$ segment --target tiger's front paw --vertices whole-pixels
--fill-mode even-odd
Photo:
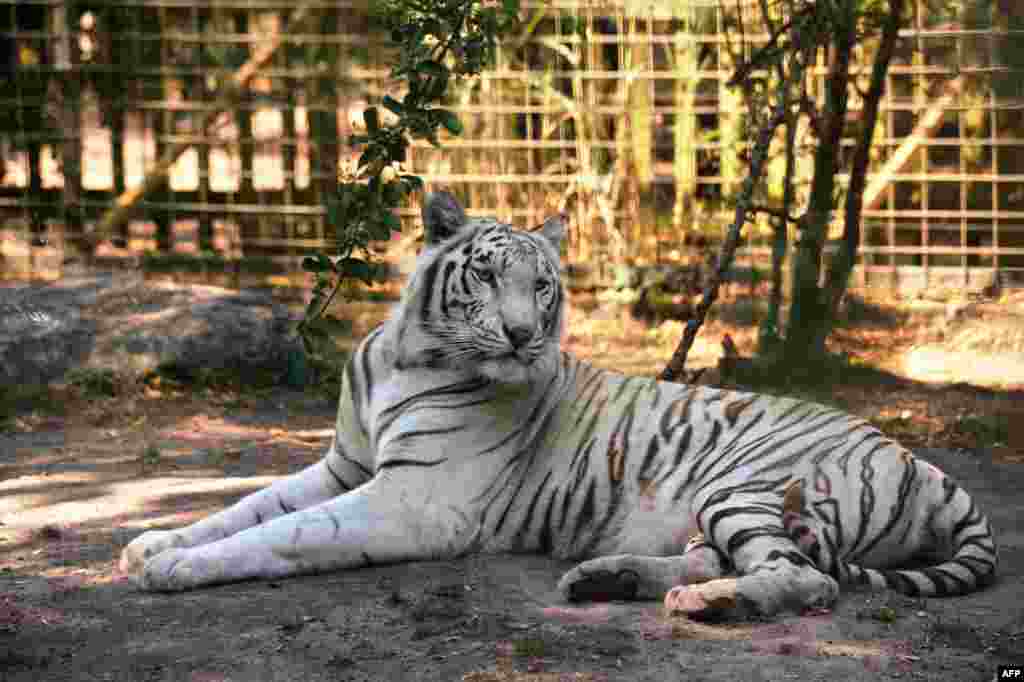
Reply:
[[[119,567],[122,572],[128,574],[136,583],[140,581],[144,567],[147,561],[167,550],[186,546],[185,540],[180,533],[174,531],[152,530],[144,533],[128,544],[121,553]]]
[[[143,569],[137,576],[133,576],[134,581],[142,590],[162,592],[176,592],[191,589],[207,582],[204,569],[205,564],[195,556],[194,550],[179,548],[172,548],[164,551],[145,562]]]

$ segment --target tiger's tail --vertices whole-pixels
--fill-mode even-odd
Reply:
[[[952,549],[952,557],[933,566],[915,569],[897,570],[865,568],[854,563],[842,562],[840,568],[840,582],[869,586],[873,589],[891,589],[909,596],[955,596],[973,592],[994,582],[998,561],[998,554],[993,533],[988,518],[977,507],[967,492],[947,475],[943,479],[944,499],[931,521],[931,529],[937,537],[946,539],[946,546]]]

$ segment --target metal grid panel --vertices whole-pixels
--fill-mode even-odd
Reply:
[[[388,50],[370,28],[364,2],[317,1],[318,29],[296,34],[253,83],[250,96],[211,133],[195,129],[198,118],[210,109],[220,81],[284,23],[295,3],[254,0],[113,0],[103,3],[50,0],[0,0],[0,38],[17,66],[0,91],[5,173],[0,189],[0,229],[12,245],[27,231],[50,233],[56,246],[94,220],[116,195],[139,184],[147,167],[172,143],[195,143],[176,165],[167,189],[145,200],[140,217],[120,236],[125,247],[269,256],[294,266],[302,253],[327,244],[320,198],[351,153],[343,142],[359,123],[355,112],[396,88],[388,79]],[[724,202],[743,176],[742,101],[723,86],[733,68],[719,4],[699,1],[674,14],[657,2],[561,0],[523,3],[535,31],[524,45],[501,48],[495,69],[455,91],[451,107],[461,114],[467,133],[439,150],[418,143],[409,164],[434,186],[445,185],[460,193],[474,211],[534,224],[556,209],[569,209],[576,217],[569,259],[588,263],[685,261],[694,236],[718,236],[731,217]],[[889,77],[865,208],[859,284],[893,281],[897,268],[943,269],[1000,271],[1009,280],[1024,279],[1024,92],[994,92],[985,79],[998,70],[993,29],[966,30],[917,8]],[[316,146],[309,131],[315,115],[336,126],[338,145]],[[767,252],[764,235],[751,227],[741,256],[760,261]],[[336,49],[329,65],[301,60],[294,49]],[[820,90],[826,71],[822,63],[811,73]],[[412,206],[403,212],[410,225],[418,219]],[[851,102],[851,119],[859,114],[859,102]]]

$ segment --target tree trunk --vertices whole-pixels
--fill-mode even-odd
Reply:
[[[836,171],[839,165],[840,146],[846,119],[851,57],[856,38],[856,26],[853,2],[841,7],[847,14],[845,23],[837,21],[833,42],[829,49],[829,73],[826,85],[826,98],[819,125],[820,136],[814,162],[814,171],[807,210],[800,220],[793,265],[792,305],[786,330],[784,353],[788,366],[796,368],[816,365],[824,356],[824,342],[830,327],[825,300],[820,286],[822,253],[831,219]]]
[[[789,216],[791,215],[795,192],[794,179],[796,164],[796,138],[798,118],[791,110],[791,91],[787,88],[784,93],[786,111],[785,132],[785,166],[781,217],[776,218],[773,226],[771,286],[768,313],[761,327],[758,352],[764,354],[776,351],[780,339],[779,326],[783,296],[783,272],[788,244]],[[799,72],[804,73],[801,67]]]
[[[29,209],[28,208],[29,225],[33,240],[42,238],[45,231],[45,222],[43,217],[42,196],[42,175],[41,170],[42,144],[37,141],[33,141],[28,144],[29,184],[27,193]]]
[[[889,0],[890,12],[886,19],[872,69],[870,84],[863,103],[863,127],[854,152],[849,185],[844,208],[845,223],[843,237],[836,255],[830,264],[824,292],[827,318],[834,321],[837,316],[839,305],[847,288],[850,274],[854,266],[861,233],[861,219],[871,147],[878,117],[880,100],[884,94],[887,74],[897,40],[906,0]]]

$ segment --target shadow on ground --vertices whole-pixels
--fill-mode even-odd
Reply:
[[[165,406],[148,433],[181,433],[183,423],[193,426],[188,446],[166,454],[147,471],[121,437],[103,439],[103,428],[90,435],[72,427],[73,439],[47,439],[31,433],[34,454],[6,466],[0,494],[0,678],[14,682],[45,679],[55,681],[397,680],[538,681],[572,680],[991,679],[997,664],[1024,661],[1024,580],[1024,536],[1015,523],[1024,511],[1024,469],[995,461],[989,452],[930,450],[919,453],[958,478],[990,514],[1002,549],[1001,580],[986,591],[962,598],[918,600],[887,594],[847,593],[830,613],[785,617],[772,622],[701,625],[670,616],[656,603],[615,603],[574,609],[560,602],[553,588],[568,564],[534,556],[481,556],[453,562],[424,562],[271,582],[259,581],[176,595],[141,594],[118,573],[115,562],[121,548],[144,527],[185,524],[270,481],[270,476],[223,476],[224,459],[211,462],[202,452],[240,452],[238,458],[266,458],[282,474],[316,460],[329,432],[310,430],[314,422],[329,426],[334,408],[327,402],[311,403],[299,394],[283,393],[218,417]],[[303,405],[304,419],[293,419],[288,404]]]
[[[535,556],[478,556],[452,562],[425,562],[276,581],[258,581],[177,595],[141,594],[116,570],[120,548],[147,527],[175,527],[195,520],[282,476],[316,461],[329,443],[333,401],[275,388],[253,397],[185,386],[177,391],[138,386],[119,395],[85,401],[57,391],[39,395],[31,411],[15,410],[0,427],[0,679],[11,682],[186,681],[450,680],[540,682],[602,680],[943,680],[990,681],[998,664],[1024,662],[1024,533],[1016,528],[1024,508],[1024,470],[995,438],[967,440],[968,449],[927,448],[928,443],[961,444],[945,426],[905,419],[902,413],[929,416],[943,400],[957,406],[937,411],[992,414],[1024,402],[1020,392],[919,384],[885,370],[846,368],[840,397],[826,383],[804,397],[837,404],[882,423],[888,432],[920,447],[917,452],[960,480],[992,518],[1001,550],[1001,579],[990,589],[961,598],[918,600],[890,594],[846,593],[832,612],[759,621],[703,625],[667,615],[657,603],[614,603],[573,609],[559,600],[554,587],[569,564]],[[885,340],[902,325],[881,311],[864,308],[858,315]],[[639,348],[652,345],[649,339],[624,335]],[[1009,430],[1002,441],[1024,442]]]

